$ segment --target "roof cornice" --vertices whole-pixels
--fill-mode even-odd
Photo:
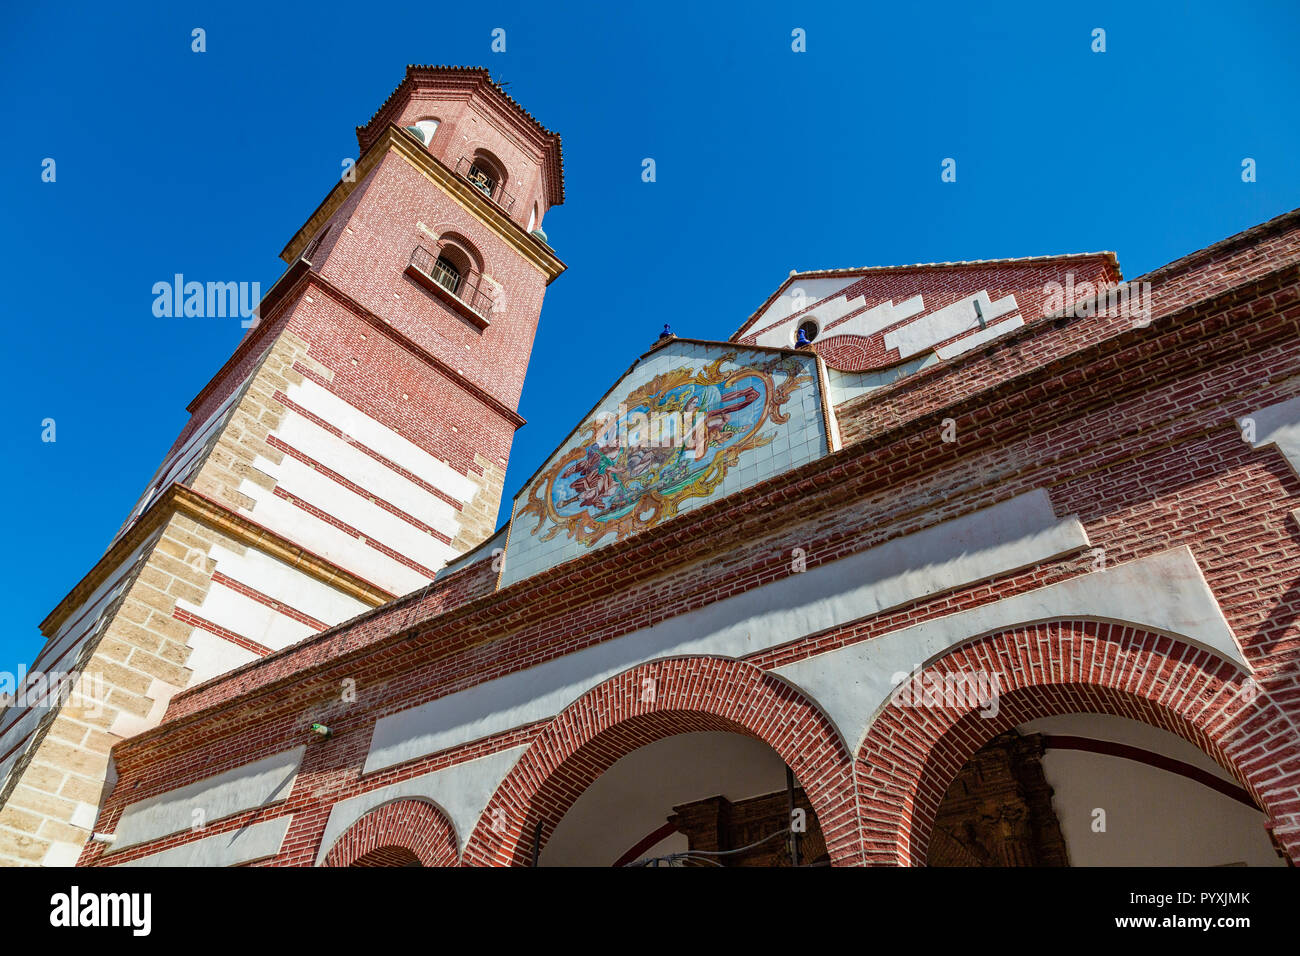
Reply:
[[[396,123],[395,116],[400,112],[402,94],[415,93],[423,83],[448,93],[459,92],[471,98],[477,95],[483,103],[491,106],[519,132],[531,140],[543,154],[548,206],[562,205],[565,198],[561,136],[544,126],[497,83],[491,79],[490,71],[482,67],[408,65],[405,77],[366,124],[356,129],[359,146],[366,151],[384,126]]]
[[[733,341],[747,332],[762,314],[790,285],[796,281],[829,278],[860,278],[874,274],[936,271],[975,268],[1019,267],[1063,260],[1104,259],[1115,269],[1117,280],[1123,279],[1116,254],[1110,250],[1098,252],[1073,253],[981,260],[975,260],[815,270],[800,272],[793,270],[731,337]],[[823,301],[819,300],[808,305],[803,311],[810,311]],[[777,322],[794,318],[793,314]]]

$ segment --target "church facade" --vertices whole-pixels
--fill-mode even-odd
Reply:
[[[358,136],[361,157],[282,252],[288,266],[235,353],[190,405],[191,419],[104,557],[43,624],[49,642],[32,668],[93,676],[94,696],[6,710],[0,720],[0,863],[56,865],[1288,865],[1300,856],[1300,597],[1300,212],[1286,214],[1128,282],[1110,253],[792,273],[726,342],[679,338],[666,327],[508,501],[500,500],[519,399],[546,288],[564,269],[540,225],[564,196],[561,142],[476,68],[415,67]]]

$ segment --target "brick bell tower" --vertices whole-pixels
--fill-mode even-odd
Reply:
[[[495,526],[513,434],[523,422],[516,411],[546,288],[564,269],[540,229],[547,210],[564,199],[560,137],[546,129],[478,68],[413,67],[368,124],[357,129],[360,156],[280,254],[290,266],[262,299],[259,316],[230,358],[187,408],[192,416],[105,555],[41,625],[48,639],[14,705],[0,712],[0,865],[71,865],[81,851],[112,778],[109,750],[117,741],[155,726],[174,693],[266,655],[428,583],[442,565],[488,538]]]

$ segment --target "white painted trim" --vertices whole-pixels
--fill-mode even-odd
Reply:
[[[414,443],[310,379],[304,378],[301,384],[290,385],[286,392],[290,400],[339,429],[345,434],[440,489],[458,501],[469,502],[478,491],[477,483],[457,471],[447,462],[436,458]]]
[[[160,852],[117,864],[126,867],[227,867],[275,856],[279,853],[293,817],[288,815],[176,846]]]
[[[274,435],[292,448],[330,469],[371,495],[385,500],[406,513],[452,538],[459,532],[459,513],[453,506],[353,445],[334,435],[302,415],[289,411]]]
[[[77,862],[84,847],[82,844],[63,842],[52,842],[43,857],[40,865],[44,867],[74,867]]]
[[[895,305],[892,301],[887,301],[847,320],[831,329],[823,329],[825,339],[840,335],[853,335],[868,337],[910,318],[920,315],[925,309],[923,295],[917,294]],[[845,309],[833,317],[837,319],[847,314],[852,309]],[[858,298],[855,302],[854,308],[858,308],[865,298]]]
[[[939,359],[934,352],[927,352],[887,368],[855,372],[844,371],[828,367],[828,396],[833,407],[838,408],[841,404],[866,393],[893,383],[905,376],[937,363]]]
[[[161,723],[167,707],[172,697],[184,688],[153,677],[144,695],[152,702],[149,711],[143,716],[124,709],[120,710],[109,727],[108,732],[124,739],[131,737],[157,726]],[[192,686],[198,682],[193,679],[194,672],[188,660],[186,667],[191,670],[191,678],[187,686]],[[194,635],[200,633],[196,628],[191,635],[190,646],[193,646]],[[213,641],[222,640],[212,636]],[[222,641],[228,647],[234,646]]]
[[[1232,631],[1189,548],[1181,547],[1061,582],[876,637],[773,669],[823,706],[855,754],[893,689],[892,676],[931,662],[957,646],[999,631],[1057,619],[1088,619],[1125,624],[1168,635],[1203,648],[1245,669],[1249,668]]]
[[[1255,438],[1251,445],[1257,449],[1272,445],[1277,447],[1298,474],[1300,474],[1300,397],[1268,406],[1236,420],[1243,438],[1247,420],[1253,421]]]
[[[741,657],[925,597],[1036,564],[1087,547],[1087,535],[1076,518],[1057,519],[1046,491],[1036,490],[998,504],[895,539],[878,546],[669,619],[658,624],[385,717],[375,723],[365,774],[553,716],[596,685],[638,664],[663,657],[692,656]]]
[[[398,595],[404,595],[428,583],[430,578],[376,550],[334,526],[250,481],[243,480],[239,490],[254,500],[254,507],[248,511],[262,525],[345,569]],[[396,545],[380,542],[396,549]]]
[[[838,297],[850,286],[859,280],[860,276],[796,279],[749,323],[749,331],[745,334],[750,335],[774,322],[781,322],[779,326],[768,331],[756,340],[755,344],[765,344],[769,337],[775,335],[781,337],[778,346],[784,347],[793,339],[788,331],[789,323],[796,311],[802,311],[817,304],[826,303]],[[797,291],[803,293],[797,300],[793,294]]]
[[[293,787],[305,749],[300,746],[129,805],[125,808],[115,829],[116,839],[108,852],[112,853],[127,847],[189,829],[195,821],[194,810],[201,810],[203,822],[209,824],[238,812],[268,805],[287,798]]]
[[[369,605],[254,547],[249,547],[241,554],[216,543],[209,552],[209,557],[216,561],[216,570],[236,581],[252,587],[280,603],[317,619],[329,626],[351,618],[369,609]]]
[[[312,635],[316,629],[217,581],[212,581],[200,605],[181,598],[176,601],[177,608],[194,614],[244,637],[277,651]]]
[[[980,316],[975,312],[975,302],[979,302],[985,324],[1015,311],[1018,307],[1014,295],[1009,294],[994,302],[986,291],[982,290],[914,321],[885,333],[884,342],[886,348],[898,348],[903,359],[929,348],[964,331],[981,328]]]
[[[981,330],[965,336],[948,344],[937,347],[935,351],[939,358],[946,360],[970,350],[1024,325],[1024,321],[1020,316],[1016,315],[1004,321],[992,324]]]
[[[831,328],[831,324],[865,305],[865,296],[860,296],[850,300],[840,296],[831,296],[816,305],[809,313],[799,316],[797,324],[792,317],[757,338],[755,344],[779,347],[793,347],[797,334],[797,327],[809,318],[818,322],[820,338],[827,339],[842,335],[854,335],[868,337],[923,312],[925,307],[922,295],[918,294],[896,305],[892,300],[881,303]]]
[[[250,662],[260,659],[260,655],[242,646],[229,641],[195,625],[186,644],[192,649],[185,666],[192,672],[187,686],[195,686]],[[123,736],[131,736],[147,728],[143,727]],[[146,725],[155,726],[156,722]]]
[[[818,356],[815,366],[819,380],[820,396],[824,403],[827,432],[828,450],[832,452],[839,451],[843,446],[838,419],[832,399],[828,365]]]
[[[279,489],[295,498],[300,498],[353,528],[369,539],[373,539],[428,568],[433,573],[457,553],[450,545],[342,485],[295,458],[286,455],[279,465],[260,457],[254,460],[252,467],[276,478]],[[259,488],[259,492],[249,497],[264,498],[272,493],[245,479],[241,484],[241,490],[247,493],[250,485]]]

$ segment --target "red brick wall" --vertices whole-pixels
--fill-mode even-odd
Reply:
[[[545,277],[507,244],[396,153],[388,153],[362,187],[366,190],[346,224],[334,226],[338,236],[321,270],[323,275],[404,335],[513,409],[517,408],[545,291]],[[489,315],[490,325],[482,331],[450,309],[442,300],[402,275],[417,244],[437,255],[437,243],[417,227],[420,222],[439,235],[452,231],[467,237],[482,258],[484,271],[504,288],[502,308]]]
[[[309,356],[334,372],[328,383],[314,376],[318,383],[437,458],[446,459],[458,472],[481,471],[474,463],[475,453],[485,455],[504,467],[514,434],[514,424],[467,391],[461,382],[437,369],[328,296],[313,293],[314,303],[301,302],[287,328],[310,343]]]
[[[326,745],[312,745],[285,809],[296,817],[281,864],[313,860],[331,803],[363,791],[555,733],[558,723],[544,721],[360,778],[374,722],[380,716],[528,667],[788,575],[793,547],[803,548],[810,568],[1034,488],[1047,487],[1059,515],[1076,514],[1112,564],[1179,545],[1191,548],[1273,706],[1267,767],[1253,754],[1227,753],[1223,725],[1212,734],[1189,713],[1175,729],[1203,745],[1212,737],[1229,767],[1258,794],[1261,778],[1300,779],[1293,737],[1300,704],[1295,665],[1300,657],[1292,584],[1300,567],[1300,529],[1289,517],[1300,483],[1276,449],[1253,450],[1239,438],[1233,419],[1300,392],[1300,270],[1296,229],[1290,221],[1264,226],[1247,239],[1271,249],[1273,273],[1263,274],[1248,246],[1229,244],[1171,270],[1153,272],[1159,313],[1149,329],[1093,316],[1031,325],[1008,341],[982,349],[840,409],[849,445],[841,452],[500,592],[491,592],[490,564],[474,565],[419,594],[173,698],[164,726],[119,745],[115,752],[120,780],[96,829],[111,831],[124,805],[301,743],[312,720],[326,722],[336,733]],[[751,656],[743,665],[761,670],[1089,571],[1094,557],[1085,551],[887,612]],[[880,863],[923,859],[924,824],[910,812],[885,836],[873,837],[857,851]],[[1107,637],[1115,653],[1156,655],[1158,670],[1184,660],[1187,650],[1138,633]],[[505,788],[520,817],[553,826],[564,801],[532,804],[526,794],[544,792],[553,768],[531,778],[531,789]],[[1080,706],[1103,701],[1140,720],[1150,712],[1100,690],[1108,686],[1151,698],[1161,688],[1116,684],[1081,689]],[[1265,807],[1275,818],[1300,812],[1300,791],[1275,781]],[[1243,678],[1214,663],[1178,676],[1180,689]],[[483,846],[468,857],[475,861],[519,859],[518,834],[510,846]],[[844,795],[812,770],[801,783],[824,804]],[[942,796],[941,774],[908,784],[916,792]],[[358,704],[337,703],[340,681],[358,682]],[[859,758],[857,816],[864,821],[875,812],[864,794]],[[939,442],[938,429],[948,416],[957,421],[957,442]],[[695,706],[673,712],[672,727],[687,727]],[[704,681],[705,698],[727,694],[726,683]],[[211,825],[206,833],[239,826],[247,814]],[[127,855],[157,852],[168,840],[127,851]],[[795,726],[811,734],[817,721],[805,716]],[[828,835],[837,822],[816,806]],[[1285,838],[1300,854],[1300,829]],[[82,860],[94,863],[101,850],[92,846]],[[609,719],[613,703],[592,716]]]
[[[449,168],[457,172],[461,156],[473,161],[476,149],[486,150],[504,165],[507,175],[504,188],[515,200],[509,213],[516,222],[527,228],[530,212],[535,202],[543,215],[547,207],[542,180],[542,151],[526,141],[502,122],[495,112],[474,99],[467,100],[433,92],[415,94],[400,111],[394,125],[411,126],[421,119],[437,119],[441,121],[428,150]]]

